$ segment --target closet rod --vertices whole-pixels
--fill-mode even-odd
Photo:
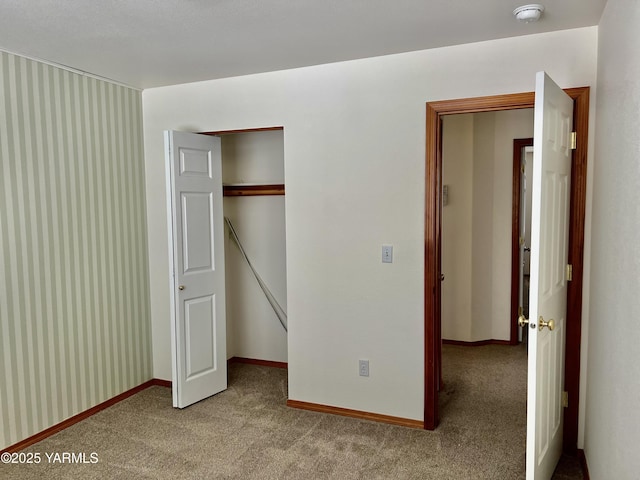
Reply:
[[[253,274],[259,285],[273,309],[281,324],[285,331],[288,331],[287,324],[287,315],[284,311],[258,273],[255,269],[248,257],[242,245],[233,225],[228,217],[224,217],[224,220],[229,229],[231,236]]]

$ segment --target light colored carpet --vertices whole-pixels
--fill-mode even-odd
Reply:
[[[0,465],[0,479],[76,479],[388,479],[524,479],[526,388],[526,354],[522,348],[497,346],[475,347],[443,346],[445,389],[441,396],[441,425],[435,432],[431,432],[293,409],[284,406],[287,396],[286,371],[273,368],[234,364],[229,369],[229,390],[183,410],[172,409],[170,390],[162,387],[149,388],[27,449],[25,453],[40,453],[42,461],[36,465]],[[45,453],[85,453],[89,462],[92,451],[97,454],[98,463],[76,464],[48,463]],[[558,476],[564,480],[580,476]]]

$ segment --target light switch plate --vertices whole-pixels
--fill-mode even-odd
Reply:
[[[359,375],[362,376],[368,377],[369,375],[369,361],[367,360],[359,360]]]
[[[382,248],[382,263],[392,263],[393,261],[393,246],[389,245],[383,245]]]

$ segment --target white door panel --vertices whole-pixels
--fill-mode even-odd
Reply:
[[[216,269],[214,265],[213,218],[213,204],[212,193],[181,193],[183,245],[183,275],[205,272],[212,272]]]
[[[532,185],[531,267],[527,424],[527,480],[549,480],[562,452],[563,415],[562,396],[564,381],[564,364],[567,285],[565,273],[568,256],[569,207],[571,165],[571,154],[570,137],[572,128],[573,102],[543,71],[536,75],[533,176]],[[552,332],[547,326],[539,330],[541,322],[551,320],[556,324]]]
[[[190,380],[197,376],[205,374],[216,369],[215,348],[215,329],[216,325],[215,304],[215,295],[210,295],[185,301],[184,323],[185,333],[184,331],[185,340],[186,380]]]
[[[226,356],[226,337],[223,227],[220,139],[214,137],[180,132],[166,131],[165,136],[167,167],[169,224],[171,252],[170,256],[172,276],[172,331],[173,401],[174,407],[182,408],[226,389],[227,385]]]

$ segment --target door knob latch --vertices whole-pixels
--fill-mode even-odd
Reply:
[[[539,331],[542,331],[545,327],[549,328],[550,331],[553,331],[555,328],[555,321],[552,319],[548,320],[550,321],[545,321],[542,316],[540,316],[539,321]]]
[[[179,284],[178,289],[182,291],[183,289],[184,291],[185,287],[184,285],[180,285]]]
[[[529,321],[524,315],[520,315],[518,318],[518,325],[521,327],[525,327],[529,322]]]

